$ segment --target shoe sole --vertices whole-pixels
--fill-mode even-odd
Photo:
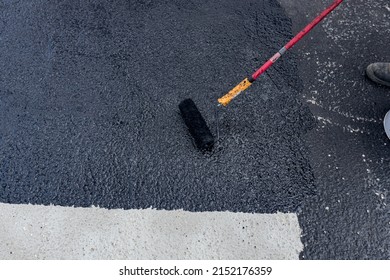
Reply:
[[[369,78],[373,81],[379,84],[390,87],[390,83],[380,79],[376,77],[376,76],[373,70],[372,69],[371,65],[369,65],[366,70],[366,73]]]
[[[390,111],[388,111],[384,119],[384,128],[387,136],[390,140]]]

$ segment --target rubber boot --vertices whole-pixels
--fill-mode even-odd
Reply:
[[[384,119],[384,126],[387,137],[390,139],[390,111],[388,111]]]
[[[390,87],[390,63],[373,63],[368,66],[366,70],[367,76],[373,81],[379,84]],[[388,111],[384,119],[384,128],[387,136],[390,140],[390,111]]]

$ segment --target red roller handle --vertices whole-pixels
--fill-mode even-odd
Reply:
[[[318,24],[329,14],[343,2],[343,0],[335,0],[334,3],[325,10],[310,23],[301,31],[293,38],[278,52],[272,57],[260,68],[252,75],[252,81],[254,81],[276,62],[286,51],[290,49],[306,35]]]
[[[235,87],[222,97],[217,100],[221,105],[226,106],[235,98],[248,88],[254,81],[276,62],[285,52],[291,48],[307,34],[330,13],[344,1],[342,0],[337,0],[325,10],[318,16],[299,33],[293,38],[281,49],[273,56],[260,68],[251,76],[246,78]]]

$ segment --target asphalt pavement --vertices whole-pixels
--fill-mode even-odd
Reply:
[[[301,93],[302,99],[306,101],[317,121],[317,127],[305,135],[305,141],[310,152],[309,160],[314,173],[317,195],[306,200],[298,214],[303,231],[302,240],[306,248],[301,254],[302,259],[390,259],[390,217],[388,195],[390,183],[389,169],[390,157],[389,140],[386,136],[383,125],[383,119],[390,106],[390,89],[375,84],[366,77],[365,69],[371,62],[390,62],[389,46],[390,42],[390,5],[388,1],[346,1],[317,29],[293,51],[298,55],[300,76],[304,84],[304,89]],[[293,29],[295,33],[331,1],[297,1],[279,0],[294,22]]]
[[[314,194],[313,177],[301,136],[312,122],[308,107],[298,101],[298,91],[289,87],[288,82],[299,86],[295,59],[283,60],[279,66],[280,74],[273,75],[276,85],[266,77],[219,115],[220,139],[212,154],[203,154],[195,148],[179,114],[178,104],[185,98],[193,98],[216,135],[217,123],[215,118],[216,100],[275,52],[291,35],[291,22],[276,1],[202,1],[194,2],[170,1],[81,1],[59,1],[3,2],[2,6],[1,87],[1,167],[2,189],[0,196],[1,202],[88,207],[93,205],[108,208],[139,209],[152,207],[159,209],[182,209],[192,211],[227,211],[256,213],[295,212],[306,195]]]
[[[30,1],[0,1],[0,202],[8,204],[52,205],[85,208],[183,210],[193,212],[211,211],[248,214],[297,213],[302,232],[302,259],[388,259],[390,250],[388,194],[390,151],[381,120],[390,107],[389,90],[371,83],[364,76],[365,66],[375,60],[390,60],[388,49],[390,7],[387,1],[345,1],[337,11],[232,104],[216,113],[216,100],[263,63],[332,1],[317,0],[299,3],[289,0],[199,1],[59,1],[34,0]],[[215,134],[219,117],[219,137],[217,147],[210,153],[202,153],[195,148],[178,111],[178,104],[187,97],[194,100]]]

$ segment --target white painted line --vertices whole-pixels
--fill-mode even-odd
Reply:
[[[111,210],[96,208],[79,208],[52,206],[15,205],[0,203],[0,259],[298,259],[299,253],[303,248],[300,238],[301,231],[296,214],[291,213],[263,214],[252,214],[221,212],[196,212],[155,210],[151,209],[141,210]]]

